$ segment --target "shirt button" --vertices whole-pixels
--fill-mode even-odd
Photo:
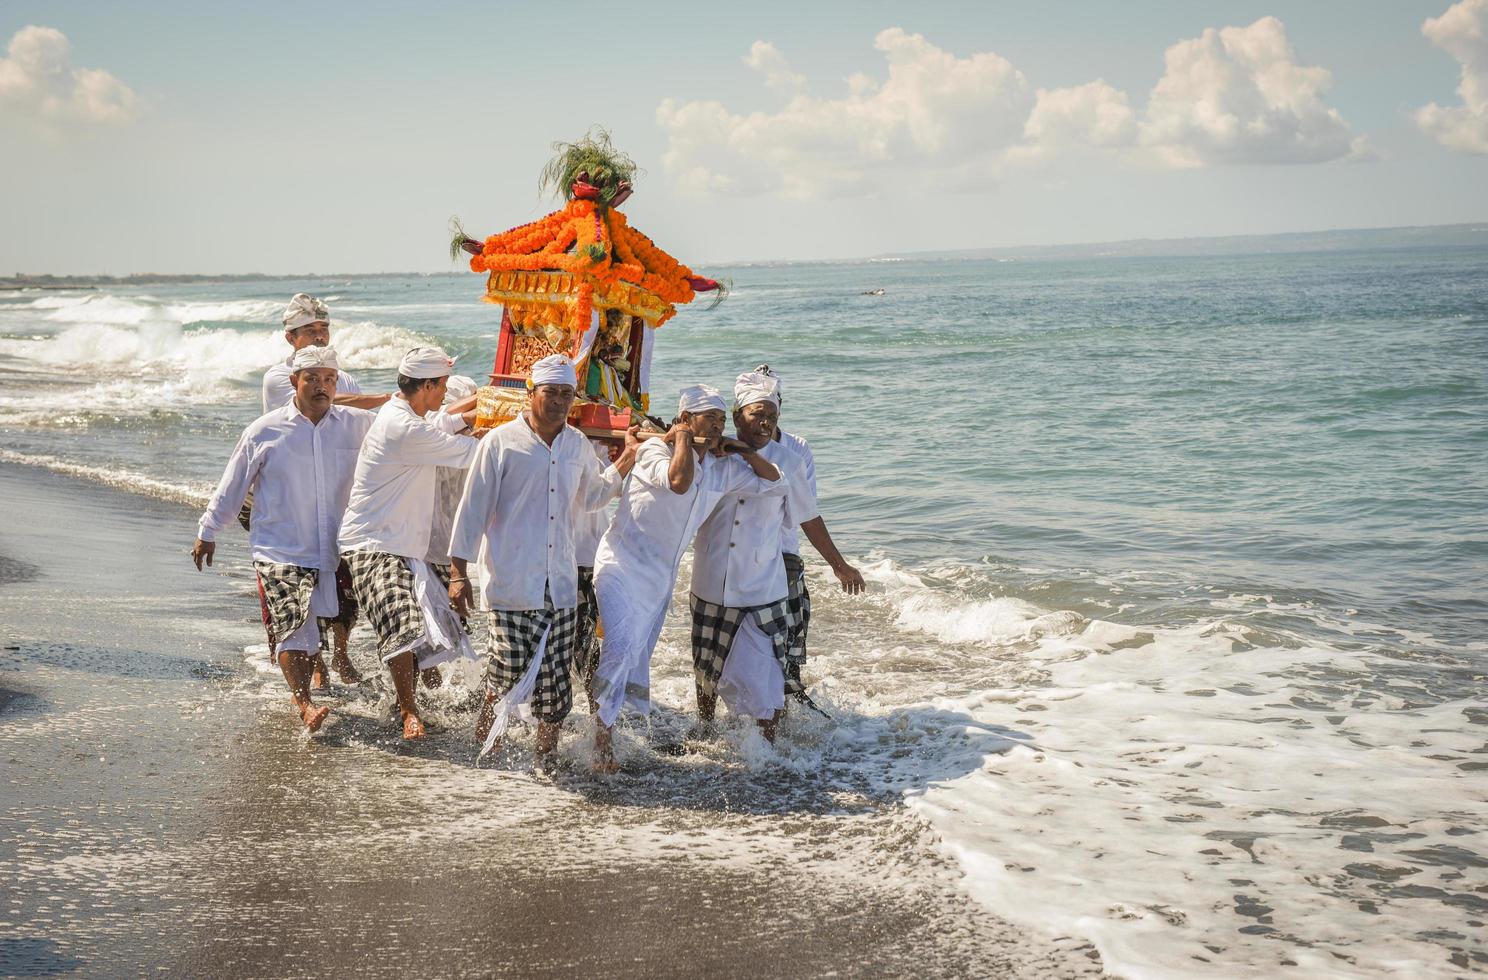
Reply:
[[[735,520],[734,522],[735,526],[741,525],[739,520]]]
[[[734,548],[735,546],[735,544],[731,542],[730,544],[730,548]]]
[[[740,504],[744,504],[745,502],[745,498],[739,498],[739,502]]]

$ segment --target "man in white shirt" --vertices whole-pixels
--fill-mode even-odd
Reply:
[[[377,633],[380,657],[391,671],[406,739],[421,738],[426,732],[415,702],[417,672],[461,656],[473,656],[464,627],[449,604],[445,587],[426,562],[434,513],[438,466],[468,467],[479,443],[468,435],[456,434],[468,424],[464,416],[440,411],[453,361],[438,347],[418,347],[405,354],[399,366],[399,394],[380,408],[363,444],[339,536],[340,552],[349,565],[360,608]]]
[[[469,565],[483,554],[484,603],[489,612],[490,641],[486,697],[475,728],[482,756],[497,746],[512,714],[529,715],[538,721],[537,755],[546,762],[557,748],[559,726],[572,708],[571,667],[578,597],[574,537],[576,512],[602,509],[634,462],[633,444],[613,466],[603,467],[581,432],[565,423],[576,396],[575,367],[569,358],[551,354],[532,365],[530,407],[511,422],[494,428],[478,450],[455,518],[450,547],[453,568],[449,597],[461,613],[470,610]]]
[[[313,657],[320,649],[320,620],[336,616],[339,610],[335,576],[340,563],[335,535],[349,496],[358,450],[373,421],[372,413],[334,404],[338,374],[336,351],[324,346],[298,350],[291,366],[296,395],[292,403],[265,414],[245,429],[199,525],[192,556],[198,568],[213,564],[216,534],[233,521],[250,491],[256,494],[257,505],[250,532],[250,552],[264,590],[270,648],[290,688],[293,702],[306,728],[313,732],[322,725],[330,709],[314,705],[309,694]]]
[[[644,442],[624,487],[616,515],[602,539],[595,559],[595,587],[604,634],[593,690],[598,706],[595,736],[595,769],[604,772],[615,772],[610,730],[626,702],[644,712],[649,710],[649,663],[665,618],[681,557],[700,525],[724,494],[785,493],[786,486],[777,467],[737,440],[723,440],[726,405],[717,390],[702,384],[683,388],[679,402],[679,422],[663,437]],[[716,458],[715,449],[730,454]]]
[[[773,743],[777,721],[784,712],[786,694],[805,698],[798,678],[790,678],[786,667],[792,623],[789,608],[789,590],[781,551],[782,529],[817,517],[815,499],[790,458],[791,451],[768,437],[771,430],[755,420],[774,417],[778,406],[778,382],[772,376],[750,373],[738,376],[734,390],[734,420],[739,439],[786,473],[786,495],[726,495],[699,529],[695,540],[691,598],[694,673],[700,716],[711,723],[720,694],[733,713],[756,719],[765,737]]]
[[[810,705],[799,678],[806,659],[806,640],[811,610],[810,596],[800,551],[799,531],[803,532],[832,570],[844,592],[850,595],[861,594],[866,588],[863,575],[840,554],[828,530],[825,520],[818,512],[813,519],[796,523],[788,520],[782,529],[782,552],[790,592],[789,599],[792,624],[789,646],[787,674],[800,692],[795,697]],[[779,387],[780,379],[766,363],[755,367],[755,372],[775,379],[777,383],[777,398],[773,414],[767,405],[752,409],[753,415],[741,421],[754,431],[748,434],[740,428],[741,418],[736,414],[735,423],[738,436],[746,441],[769,439],[790,449],[813,501],[817,494],[813,451],[805,439],[781,430],[778,423],[779,409],[784,400]]]
[[[286,362],[269,367],[262,380],[262,410],[266,413],[287,403],[295,396],[290,377],[290,365],[295,352],[310,346],[326,347],[330,342],[330,320],[328,308],[322,301],[305,293],[297,293],[290,300],[283,315],[284,337],[293,349]],[[355,379],[343,371],[338,371],[336,404],[368,409],[378,408],[391,397],[385,394],[364,394]]]
[[[307,347],[328,347],[330,340],[329,310],[322,301],[305,293],[297,293],[290,300],[283,314],[284,336],[293,349],[285,362],[270,367],[262,379],[262,412],[267,413],[289,403],[295,396],[290,365],[296,352]],[[349,571],[344,566],[337,571],[340,613],[327,623],[333,649],[332,663],[343,682],[354,684],[361,679],[347,656],[349,633],[356,621],[357,605],[351,589]],[[354,378],[345,372],[338,370],[336,404],[374,410],[388,399],[389,395],[365,395]],[[317,650],[312,685],[318,689],[325,685],[326,669],[323,659]],[[251,520],[251,495],[238,516],[246,530]],[[260,594],[266,625],[268,616],[263,586],[260,581]]]

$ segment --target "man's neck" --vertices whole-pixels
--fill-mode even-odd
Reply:
[[[559,434],[563,431],[566,421],[550,427],[547,431],[536,421],[530,410],[524,410],[523,415],[530,429],[550,447],[551,447]]]
[[[396,397],[408,404],[411,410],[417,415],[421,417],[426,416],[430,412],[428,408],[422,409],[418,408],[410,398],[400,392]]]
[[[329,407],[322,411],[307,410],[306,406],[296,397],[295,402],[297,410],[314,425],[317,425],[329,411]]]

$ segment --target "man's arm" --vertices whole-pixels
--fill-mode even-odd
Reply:
[[[399,444],[399,449],[402,460],[410,464],[437,465],[460,468],[469,467],[481,442],[470,436],[452,434],[442,429],[440,420],[415,419],[410,422]],[[451,417],[453,423],[459,423],[459,417]]]
[[[335,404],[356,408],[370,410],[378,408],[392,398],[389,394],[340,393],[335,396]]]
[[[452,570],[449,592],[450,600],[462,617],[470,615],[472,595],[468,573],[469,562],[477,559],[484,534],[491,523],[499,500],[501,485],[500,443],[494,439],[480,444],[454,515],[449,546]]]
[[[807,538],[829,565],[838,579],[844,591],[850,594],[858,594],[865,590],[865,581],[861,573],[844,559],[833,542],[823,518],[819,515],[799,525]]]
[[[695,478],[696,460],[696,453],[692,445],[692,431],[687,425],[679,423],[671,428],[664,438],[671,445],[671,460],[668,467],[668,484],[673,493],[684,494],[689,491]]]
[[[587,451],[581,475],[578,499],[579,509],[586,512],[601,510],[620,494],[624,478],[628,475],[634,466],[640,442],[635,427],[626,432],[624,449],[615,461],[607,466],[602,465],[592,451]]]
[[[199,521],[198,532],[192,551],[193,560],[199,570],[212,565],[215,552],[215,533],[235,520],[257,475],[258,466],[252,455],[247,433],[240,437],[215,491]]]

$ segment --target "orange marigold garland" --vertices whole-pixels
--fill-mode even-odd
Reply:
[[[478,242],[465,234],[452,218],[452,253],[471,252],[469,266],[473,272],[489,274],[485,300],[505,307],[512,329],[556,349],[577,355],[579,338],[589,329],[595,310],[613,312],[616,324],[626,324],[635,316],[654,329],[675,315],[677,305],[691,302],[699,291],[713,291],[720,299],[727,291],[713,280],[702,278],[633,227],[618,206],[631,196],[635,164],[609,146],[607,133],[592,134],[576,144],[554,144],[559,153],[544,171],[544,185],[560,191],[567,199],[561,209]],[[605,341],[615,359],[614,344],[628,345],[629,325]],[[629,393],[644,403],[647,394],[637,389]],[[622,357],[634,359],[640,353],[625,350]]]

